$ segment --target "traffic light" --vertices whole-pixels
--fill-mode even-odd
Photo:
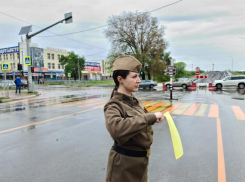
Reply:
[[[34,73],[34,67],[31,67],[31,72]]]
[[[22,64],[18,63],[18,70],[23,70]]]
[[[141,70],[140,75],[143,75],[143,71],[142,72]]]

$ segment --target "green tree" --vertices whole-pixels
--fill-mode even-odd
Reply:
[[[186,76],[185,75],[185,70],[186,64],[183,62],[177,62],[179,63],[174,63],[175,66],[177,66],[177,71],[175,77],[178,78]]]
[[[145,79],[145,73],[147,73],[150,79],[150,74],[154,73],[156,70],[155,66],[152,66],[153,63],[159,65],[162,53],[163,53],[167,46],[167,43],[163,37],[165,33],[165,27],[160,25],[156,17],[150,17],[150,13],[128,12],[123,12],[121,15],[109,17],[108,21],[108,27],[105,31],[106,38],[108,38],[111,43],[111,51],[108,57],[113,57],[116,55],[131,55],[137,58],[142,64],[142,68],[143,72],[142,79]]]
[[[76,81],[76,80],[79,76],[79,71],[81,76],[82,75],[81,73],[85,66],[85,59],[84,57],[80,57],[73,52],[68,52],[68,56],[61,55],[59,62],[61,65],[65,65],[65,69],[64,70],[67,77],[68,72],[69,73],[71,73],[71,77]]]

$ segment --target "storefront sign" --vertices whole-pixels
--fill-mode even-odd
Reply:
[[[64,52],[68,52],[66,50],[62,49],[55,48],[47,47],[47,50],[55,51]]]
[[[48,68],[42,68],[42,72],[48,72]]]
[[[19,51],[19,47],[17,46],[13,47],[5,48],[0,49],[0,54],[4,54],[13,53],[18,53]]]
[[[39,68],[34,68],[34,72],[39,72]]]

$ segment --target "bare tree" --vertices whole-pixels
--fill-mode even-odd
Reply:
[[[157,69],[151,64],[161,61],[163,53],[167,46],[167,42],[163,39],[165,27],[159,25],[157,18],[149,16],[151,15],[147,12],[143,13],[135,12],[137,13],[127,12],[123,12],[121,15],[109,17],[108,22],[108,27],[105,31],[105,34],[111,43],[111,52],[108,57],[112,57],[115,55],[123,55],[128,54],[133,56],[140,60],[142,64],[142,69],[143,73],[142,78],[145,79],[145,72],[147,72],[149,79],[151,73]]]

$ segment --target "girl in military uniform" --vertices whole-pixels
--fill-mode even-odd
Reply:
[[[105,105],[104,110],[107,130],[108,130],[114,142],[109,154],[109,157],[107,169],[106,182],[148,182],[148,162],[150,154],[150,147],[153,141],[153,132],[152,125],[163,121],[164,117],[161,112],[153,113],[148,113],[140,100],[135,97],[132,93],[138,91],[140,80],[139,76],[142,66],[140,62],[135,58],[131,56],[120,56],[113,62],[113,78],[116,85],[112,93],[111,98]]]

